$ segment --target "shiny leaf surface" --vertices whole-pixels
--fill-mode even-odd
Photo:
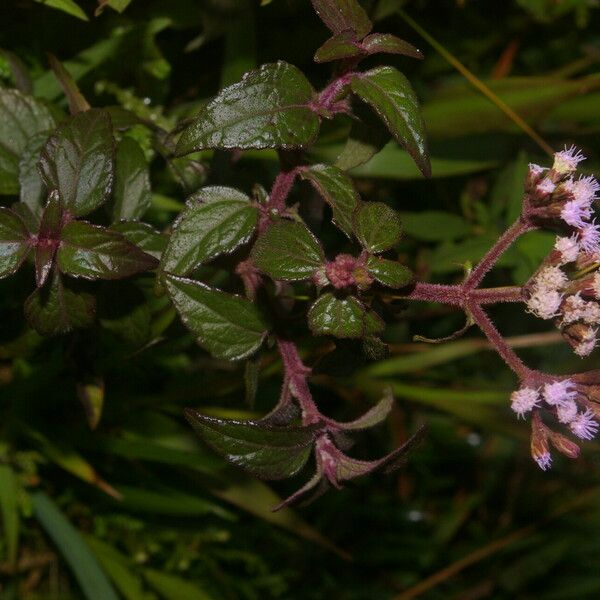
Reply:
[[[372,28],[372,24],[366,13],[357,0],[311,0],[314,8],[321,19],[330,30],[335,34],[349,29],[354,31],[358,39],[362,38],[370,32]]]
[[[387,205],[380,202],[368,202],[361,205],[354,217],[354,230],[358,239],[365,249],[373,253],[379,253],[389,249],[399,242],[402,234],[402,226],[400,218],[397,212]]]
[[[188,408],[184,414],[199,436],[212,448],[232,463],[243,468],[256,476],[268,479],[281,479],[293,476],[304,466],[310,456],[317,426],[299,427],[272,427],[252,421],[239,421],[213,418]]]
[[[202,283],[169,275],[166,279],[166,285],[170,296],[183,322],[197,337],[199,343],[216,357],[231,360],[238,360],[249,356],[259,348],[267,332],[268,326],[256,305],[243,298],[214,289]]]
[[[303,147],[313,143],[319,129],[319,119],[308,105],[312,99],[314,92],[309,82],[297,68],[284,62],[263,65],[260,69],[247,73],[241,81],[224,89],[200,111],[195,120],[183,133],[177,145],[177,154],[182,155],[207,148],[239,148],[243,149],[278,148],[290,149]]]
[[[232,188],[215,186],[205,188],[195,194],[187,201],[185,209],[176,221],[162,260],[161,269],[167,272],[179,275],[186,275],[202,264],[221,254],[232,252],[241,245],[249,241],[255,229],[258,217],[258,210],[250,204],[250,199],[244,194]]]
[[[28,242],[29,234],[23,222],[17,215],[7,208],[0,207],[0,277],[5,277],[11,275],[17,271],[25,259],[30,250],[30,246]]]
[[[378,282],[388,287],[395,288],[400,288],[409,284],[413,279],[413,274],[408,268],[396,261],[388,260],[373,256],[369,256],[366,263],[366,267],[370,275]]]
[[[285,220],[281,220],[268,228],[258,239],[252,251],[252,259],[258,268],[275,280],[285,280],[290,281],[308,279],[324,261],[324,254],[319,242],[304,224]]]

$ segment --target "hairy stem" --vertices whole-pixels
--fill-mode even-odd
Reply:
[[[496,263],[504,252],[523,234],[536,228],[524,220],[520,218],[508,229],[504,233],[470,273],[464,285],[466,290],[472,290],[478,287],[485,276]]]

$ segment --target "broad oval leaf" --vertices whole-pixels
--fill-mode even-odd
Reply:
[[[19,170],[18,177],[20,189],[19,193],[21,202],[29,206],[33,213],[39,216],[43,208],[43,204],[46,196],[46,189],[40,173],[38,167],[41,151],[50,134],[50,131],[43,131],[34,135],[29,139],[25,149],[22,153],[19,163]]]
[[[372,28],[372,24],[366,13],[357,0],[311,0],[314,8],[321,19],[330,30],[335,34],[349,29],[354,31],[357,38],[361,39],[370,32]]]
[[[200,282],[169,275],[166,278],[166,286],[175,307],[179,313],[183,322],[197,337],[198,342],[215,357],[230,360],[237,360],[248,357],[260,347],[267,332],[268,326],[262,315],[256,306],[244,298],[214,289]]]
[[[370,275],[377,281],[383,285],[393,288],[400,288],[408,285],[413,279],[413,274],[407,267],[396,261],[384,259],[374,256],[369,256],[366,262],[366,267]]]
[[[152,200],[149,168],[143,150],[135,140],[129,137],[124,137],[117,145],[116,153],[115,168],[113,221],[141,219],[144,214],[150,206]]]
[[[17,215],[7,208],[0,207],[0,278],[14,274],[19,268],[28,254],[31,248],[29,241],[29,233],[24,223]]]
[[[28,149],[30,139],[40,133],[53,129],[55,125],[54,119],[46,106],[32,97],[22,93],[17,90],[0,88],[0,194],[17,194],[19,190],[19,162],[23,153]]]
[[[281,62],[263,65],[260,69],[248,72],[241,81],[224,89],[200,111],[195,120],[182,134],[177,146],[177,154],[182,155],[208,148],[239,148],[244,149],[283,148],[287,149],[304,147],[312,143],[318,134],[320,120],[310,107],[314,92],[311,85],[299,69],[287,63]]]
[[[88,327],[94,322],[96,306],[94,297],[86,293],[78,293],[70,289],[62,280],[60,274],[55,272],[49,285],[37,289],[27,298],[24,308],[26,318],[32,328],[36,330],[40,335],[49,336],[67,332],[75,328],[83,328]]]
[[[362,338],[380,333],[384,330],[385,324],[376,313],[366,307],[355,297],[338,298],[333,293],[326,293],[318,298],[309,309],[308,318],[309,327],[315,335],[330,335],[340,338]]]
[[[336,167],[323,164],[317,164],[300,171],[300,176],[310,182],[332,209],[334,223],[349,236],[352,236],[353,224],[352,217],[360,202],[360,199],[351,179],[342,171]]]
[[[253,234],[258,220],[258,210],[250,204],[250,200],[246,195],[233,188],[217,186],[202,189],[188,200],[185,209],[176,221],[161,263],[161,270],[178,275],[186,275],[202,264],[221,254],[232,252],[241,245],[249,241]]]
[[[253,248],[251,255],[255,265],[263,272],[269,275],[272,279],[290,281],[308,279],[324,261],[324,254],[319,242],[304,224],[282,219],[269,227],[258,239]]]
[[[41,173],[47,188],[58,190],[63,201],[65,209],[75,216],[82,216],[91,212],[107,201],[112,192],[114,175],[114,141],[109,113],[97,108],[72,116],[60,125],[46,143],[41,153],[40,162]]]
[[[372,253],[380,253],[389,249],[399,242],[402,234],[402,224],[398,213],[386,204],[379,202],[368,202],[362,204],[354,215],[354,230],[358,239],[365,249]]]
[[[364,52],[358,43],[356,43],[356,36],[354,32],[350,30],[345,30],[331,37],[319,47],[315,53],[314,58],[315,62],[322,63],[352,57],[364,55]]]
[[[255,476],[273,480],[288,478],[296,474],[306,463],[310,455],[318,425],[299,427],[288,426],[282,427],[269,426],[258,422],[221,419],[207,416],[195,410],[185,409],[185,416],[199,436],[212,448],[230,462],[243,468]]]
[[[160,260],[161,256],[165,249],[167,243],[167,239],[165,235],[160,233],[148,224],[135,221],[121,221],[110,226],[110,230],[117,232],[129,241],[137,246],[146,253]]]
[[[416,95],[406,77],[392,66],[382,66],[354,76],[351,83],[352,91],[373,108],[384,122],[397,141],[408,151],[423,174],[427,177],[431,176],[431,170],[425,134],[425,126]]]
[[[57,263],[61,272],[77,277],[82,277],[88,279],[120,279],[155,268],[158,262],[155,258],[143,251],[120,234],[102,227],[79,221],[74,221],[64,226],[61,233],[61,240],[57,254]]]

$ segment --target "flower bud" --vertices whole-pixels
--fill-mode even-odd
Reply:
[[[530,444],[531,456],[541,469],[545,471],[551,467],[552,459],[548,442],[549,429],[542,423],[538,413],[534,413],[532,421],[532,428]]]

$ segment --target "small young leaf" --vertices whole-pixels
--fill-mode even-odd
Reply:
[[[231,360],[237,360],[248,357],[260,347],[267,332],[268,327],[263,317],[256,306],[246,299],[211,288],[200,282],[168,275],[166,279],[166,285],[170,296],[185,325],[196,335],[200,344],[216,357]]]
[[[416,95],[406,77],[394,68],[389,66],[382,66],[357,75],[352,79],[351,86],[353,92],[374,109],[385,123],[395,138],[410,154],[423,174],[428,178],[431,174],[431,170],[425,135],[425,126]]]
[[[314,94],[313,88],[300,70],[282,61],[274,64],[267,64],[246,74],[241,81],[224,89],[200,111],[195,120],[182,134],[177,146],[177,154],[182,155],[208,148],[221,148],[225,149],[300,148],[311,144],[317,136],[320,123],[319,119],[309,106]]]
[[[408,268],[398,262],[380,258],[375,256],[369,256],[366,263],[366,267],[369,273],[375,280],[384,285],[393,288],[400,288],[409,284],[413,279],[413,274]]]
[[[114,142],[110,117],[105,110],[93,109],[75,115],[62,123],[48,140],[41,153],[40,168],[47,188],[59,190],[65,209],[75,216],[82,216],[89,213],[104,203],[109,197],[112,191],[114,174]]]
[[[321,19],[332,32],[336,34],[349,29],[354,31],[358,39],[361,39],[369,33],[372,28],[372,24],[366,13],[357,0],[311,0],[314,8]]]
[[[380,333],[384,330],[385,324],[375,312],[367,308],[356,298],[352,296],[345,298],[338,298],[331,293],[326,293],[318,298],[309,309],[308,318],[309,327],[315,335],[330,335],[340,338],[361,338]]]
[[[155,268],[158,262],[155,258],[144,252],[121,235],[108,229],[85,222],[74,221],[65,225],[61,233],[61,240],[57,255],[57,261],[60,271],[68,275],[90,279],[120,279]]]
[[[411,44],[391,34],[374,33],[366,37],[361,43],[362,48],[369,54],[381,53],[398,54],[407,56],[419,59],[423,59],[423,54]]]
[[[19,268],[28,254],[31,248],[29,244],[29,234],[24,223],[17,215],[7,208],[0,207],[0,278],[14,274]]]
[[[345,430],[361,430],[370,428],[379,424],[385,420],[391,411],[394,403],[394,398],[390,389],[386,389],[383,397],[380,401],[361,416],[353,421],[344,423],[340,426]]]
[[[33,329],[44,336],[50,336],[69,331],[74,328],[84,328],[91,325],[95,317],[95,301],[92,295],[81,293],[77,293],[68,288],[62,280],[60,274],[55,272],[49,285],[35,290],[27,299],[24,307],[27,320]]]
[[[345,58],[360,56],[365,53],[356,42],[356,34],[351,30],[345,30],[331,37],[319,47],[315,53],[314,58],[315,62],[320,63],[328,62]]]
[[[35,247],[35,259],[36,283],[38,287],[42,287],[46,281],[51,269],[59,242],[62,225],[63,210],[58,194],[54,192],[50,194],[48,201],[41,218],[40,226]]]
[[[85,13],[77,3],[73,0],[36,0],[36,1],[48,6],[55,8],[84,21],[89,21],[89,19]]]
[[[354,230],[358,239],[365,249],[372,253],[381,253],[397,244],[401,237],[402,233],[402,227],[399,215],[396,211],[384,203],[378,202],[362,203],[354,217]]]
[[[232,463],[243,468],[256,476],[268,479],[283,479],[295,475],[305,464],[310,456],[317,426],[295,427],[274,427],[251,421],[238,421],[213,418],[187,408],[185,415],[197,434],[212,448]]]
[[[130,242],[136,245],[146,253],[160,260],[161,256],[164,251],[167,244],[167,237],[154,229],[149,224],[132,221],[121,221],[110,226],[110,230],[118,233]]]
[[[258,218],[258,210],[251,205],[248,197],[237,190],[227,187],[214,186],[205,188],[196,193],[187,201],[185,209],[174,224],[172,233],[162,259],[161,270],[178,275],[187,275],[201,264],[210,260],[221,254],[232,252],[241,245],[249,241],[254,232]]]
[[[143,150],[135,140],[129,137],[125,137],[117,144],[115,167],[114,200],[115,204],[113,210],[113,221],[141,219],[152,202],[149,168]]]
[[[359,196],[350,178],[342,171],[336,167],[323,164],[317,164],[305,169],[300,172],[301,177],[310,181],[318,192],[331,207],[333,212],[333,220],[336,225],[349,236],[353,233],[352,217],[360,201]]]
[[[290,281],[308,279],[324,261],[324,253],[318,241],[304,224],[282,219],[269,227],[258,239],[252,251],[252,258],[256,266],[273,279]]]
[[[54,129],[55,124],[54,119],[46,106],[31,97],[16,90],[9,90],[0,88],[0,194],[19,194],[19,188],[18,180],[20,158],[29,146],[31,138],[37,134]]]

